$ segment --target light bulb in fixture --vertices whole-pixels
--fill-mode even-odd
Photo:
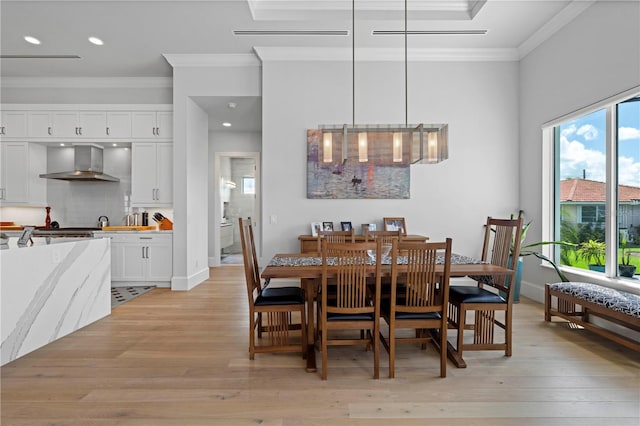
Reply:
[[[232,124],[228,122],[224,122],[221,124],[225,127],[231,127],[232,125]]]
[[[101,46],[105,43],[100,39],[96,37],[92,36],[88,38],[89,42],[90,42],[95,45]]]
[[[31,44],[37,45],[41,44],[40,40],[35,37],[31,36],[26,36],[25,35],[24,40]]]

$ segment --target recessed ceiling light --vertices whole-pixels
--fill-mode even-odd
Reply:
[[[32,36],[25,36],[24,39],[26,41],[29,43],[37,45],[41,44],[40,40]]]
[[[112,145],[113,147],[117,147],[118,146],[117,143],[113,143]]]
[[[228,122],[224,122],[221,124],[225,127],[231,127],[232,125],[232,124]]]
[[[65,144],[64,143],[60,143],[60,146],[65,146]]]
[[[100,39],[92,36],[93,37],[89,37],[88,39],[91,43],[95,45],[101,46],[105,43]]]
[[[237,104],[234,102],[229,102],[228,104],[228,108],[233,109],[237,107]]]

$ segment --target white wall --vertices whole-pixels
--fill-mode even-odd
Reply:
[[[541,240],[542,214],[541,210],[542,188],[542,136],[541,127],[543,123],[594,103],[640,84],[640,2],[597,2],[573,21],[536,49],[520,62],[520,183],[520,201],[527,218],[533,221],[526,240],[532,242]],[[529,256],[525,262],[522,293],[527,296],[542,301],[544,282],[558,281],[554,271],[539,267],[540,262]]]
[[[254,59],[255,64],[246,67],[230,66],[193,67],[180,65],[180,58],[174,56],[167,58],[174,68],[174,213],[176,221],[174,227],[174,279],[172,283],[172,289],[188,290],[208,278],[208,265],[209,193],[210,181],[208,169],[209,163],[208,116],[191,98],[197,96],[260,96],[260,72],[259,63]]]
[[[428,235],[433,241],[453,237],[453,251],[479,256],[483,228],[487,215],[504,216],[518,209],[518,146],[518,67],[516,62],[455,62],[409,62],[409,123],[449,123],[449,160],[437,165],[414,165],[411,169],[411,192],[409,200],[319,200],[306,198],[306,129],[315,128],[320,124],[351,124],[351,62],[289,61],[272,61],[263,57],[263,161],[263,248],[262,264],[277,252],[297,251],[299,247],[296,235],[310,233],[310,221],[351,221],[358,230],[361,223],[375,222],[381,226],[384,216],[405,216],[409,233]],[[404,75],[402,63],[366,62],[356,64],[356,124],[404,123]],[[276,216],[277,224],[268,223],[271,216]]]

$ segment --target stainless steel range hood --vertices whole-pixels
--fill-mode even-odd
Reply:
[[[74,170],[72,171],[42,174],[38,175],[42,178],[63,180],[70,181],[92,181],[119,182],[120,179],[103,173],[103,150],[101,147],[92,145],[76,145],[74,148]]]

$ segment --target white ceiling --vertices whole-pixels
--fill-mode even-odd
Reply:
[[[404,38],[400,35],[371,35],[374,30],[404,30],[404,2],[400,0],[355,0],[355,26],[352,26],[352,2],[347,0],[150,0],[137,1],[107,0],[100,1],[2,0],[0,5],[0,75],[4,81],[28,77],[99,77],[103,78],[170,77],[173,71],[162,54],[211,54],[252,53],[255,49],[303,52],[308,49],[326,48],[329,52],[350,49],[355,39],[356,51],[363,54],[404,49]],[[517,60],[525,55],[591,4],[593,0],[407,0],[408,30],[456,30],[487,30],[486,35],[410,35],[407,48],[416,57],[428,58],[436,52],[440,55],[453,52],[457,55],[481,56]],[[233,31],[344,30],[350,35],[233,35]],[[232,99],[199,99],[198,103],[217,114],[229,113],[227,105]],[[235,112],[244,114],[259,113],[259,102],[243,98]],[[86,39],[94,35],[104,41],[104,46],[94,46]],[[24,41],[26,35],[37,37],[43,43],[34,46]],[[78,55],[78,59],[45,58],[52,55]],[[352,27],[355,38],[351,38]]]

